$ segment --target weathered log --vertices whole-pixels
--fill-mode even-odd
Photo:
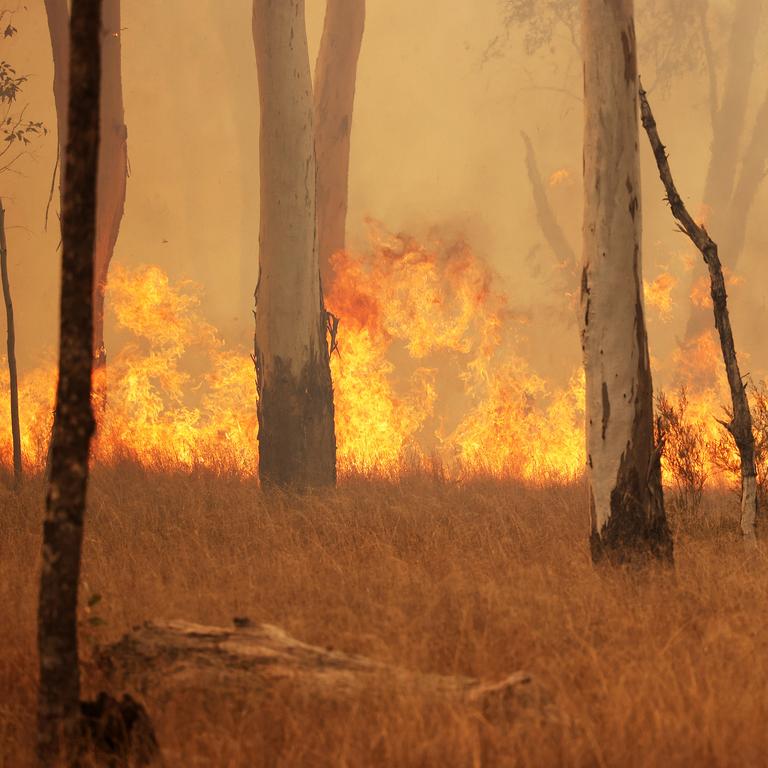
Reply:
[[[351,699],[378,685],[460,705],[480,707],[486,713],[510,713],[521,707],[535,707],[543,714],[547,707],[545,694],[526,672],[517,672],[497,682],[484,682],[471,677],[421,673],[330,648],[324,648],[301,642],[277,627],[267,624],[252,625],[247,619],[236,619],[234,629],[206,626],[183,621],[150,622],[135,628],[120,640],[98,651],[97,663],[111,688],[132,693],[159,704],[172,695],[199,692],[228,695],[266,693],[285,682],[315,696],[331,699]]]
[[[717,246],[704,227],[696,223],[689,213],[674,184],[665,148],[660,139],[654,117],[646,93],[641,87],[639,92],[642,123],[648,135],[671,210],[680,227],[701,253],[709,272],[715,324],[718,332],[732,401],[732,415],[729,422],[721,422],[733,437],[740,457],[742,490],[741,507],[741,530],[746,541],[752,543],[755,539],[755,524],[757,504],[756,485],[755,449],[751,414],[744,383],[739,368],[728,310],[725,283]]]

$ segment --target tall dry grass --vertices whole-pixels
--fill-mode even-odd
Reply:
[[[460,673],[493,680],[519,669],[529,670],[551,694],[556,717],[543,721],[533,714],[508,722],[486,721],[480,714],[422,702],[401,692],[375,693],[356,702],[315,702],[287,689],[242,700],[178,699],[152,713],[168,766],[760,766],[768,761],[768,570],[762,552],[747,560],[737,537],[736,498],[707,494],[698,518],[677,524],[675,572],[621,572],[593,569],[588,556],[584,490],[581,484],[541,487],[479,479],[458,485],[415,474],[397,481],[347,478],[337,490],[304,499],[262,496],[253,483],[203,472],[187,475],[149,472],[129,463],[94,471],[85,543],[82,600],[99,593],[103,599],[83,616],[83,656],[95,642],[111,641],[147,618],[180,618],[227,626],[235,615],[278,624],[304,640],[430,672]],[[31,763],[36,690],[35,615],[42,504],[42,482],[31,480],[19,496],[0,490],[0,766],[15,768]],[[95,679],[86,664],[84,689],[91,694]]]

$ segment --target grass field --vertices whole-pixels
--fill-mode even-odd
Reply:
[[[588,555],[584,487],[580,484],[541,487],[481,478],[458,485],[415,474],[396,482],[348,477],[336,490],[304,499],[262,496],[254,483],[206,473],[149,472],[127,463],[94,471],[86,530],[82,598],[100,593],[103,600],[90,611],[106,623],[90,627],[84,614],[81,654],[86,658],[94,643],[112,640],[145,619],[179,618],[228,626],[235,615],[277,624],[303,640],[424,671],[465,674],[495,680],[519,669],[530,671],[551,696],[555,717],[543,719],[532,713],[504,723],[486,720],[480,713],[421,701],[403,693],[379,691],[354,702],[317,702],[288,689],[248,700],[178,700],[151,710],[167,766],[759,766],[768,763],[768,571],[762,551],[746,557],[737,536],[737,499],[726,492],[708,495],[697,519],[675,519],[675,571],[627,572],[592,568]],[[43,485],[33,478],[19,495],[0,490],[0,766],[13,768],[31,764],[36,690],[35,618]],[[83,693],[93,694],[94,676],[86,662]]]

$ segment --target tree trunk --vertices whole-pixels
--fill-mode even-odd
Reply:
[[[49,767],[62,758],[72,765],[77,759],[80,735],[79,669],[77,635],[77,599],[88,471],[89,445],[94,426],[91,404],[93,258],[95,235],[97,167],[99,136],[99,101],[101,0],[72,0],[70,63],[71,80],[65,170],[66,184],[62,201],[62,255],[59,360],[59,376],[54,424],[51,471],[46,502],[38,624],[38,644],[40,671],[38,715],[38,752],[41,764]]]
[[[357,67],[365,21],[365,0],[327,0],[324,26],[315,73],[314,112],[317,161],[317,217],[320,273],[323,285],[328,288],[332,280],[331,255],[345,247],[350,144]]]
[[[119,233],[125,205],[127,177],[127,130],[124,118],[121,57],[121,0],[103,0],[102,72],[101,87],[101,140],[98,175],[96,240],[94,258],[94,356],[100,399],[106,397],[106,383],[105,379],[106,353],[104,338],[104,298],[109,268]]]
[[[486,713],[502,710],[507,715],[524,707],[536,707],[545,717],[549,706],[545,692],[525,672],[517,672],[500,681],[488,683],[469,677],[420,673],[359,656],[305,644],[272,625],[253,625],[246,619],[236,619],[236,628],[211,627],[182,621],[151,623],[136,628],[116,643],[98,651],[97,663],[112,687],[121,691],[126,689],[162,707],[170,696],[198,691],[212,697],[218,695],[233,699],[244,694],[269,696],[276,687],[286,682],[317,699],[351,700],[378,685],[392,685],[400,692],[405,690],[424,697],[480,708]]]
[[[100,118],[102,127],[102,140],[99,152],[96,239],[94,256],[95,272],[93,307],[94,344],[93,350],[99,395],[106,396],[104,373],[106,354],[104,342],[104,295],[109,267],[118,236],[124,210],[127,176],[127,130],[124,119],[121,65],[121,11],[120,0],[104,0],[103,9],[102,62]],[[54,64],[54,90],[59,138],[59,155],[63,156],[67,138],[66,117],[69,70],[68,34],[69,19],[67,0],[45,0]],[[60,180],[60,194],[64,192],[65,169],[62,164]]]
[[[724,424],[733,437],[740,455],[742,487],[741,514],[741,526],[743,535],[749,543],[755,540],[755,523],[757,506],[756,489],[755,447],[750,408],[738,364],[727,305],[726,289],[716,243],[710,237],[705,228],[697,224],[689,214],[675,186],[664,147],[658,134],[656,124],[645,92],[641,90],[640,95],[643,125],[648,135],[672,212],[681,227],[701,253],[709,271],[715,324],[718,332],[732,400],[733,415],[730,422]]]
[[[525,132],[521,132],[526,152],[526,167],[536,211],[536,215],[541,231],[554,255],[558,266],[568,278],[576,279],[578,269],[576,255],[556,217],[549,201],[545,187],[542,179],[531,139]],[[571,281],[567,278],[564,290],[571,290]]]
[[[595,562],[605,557],[618,562],[649,554],[666,561],[672,561],[672,542],[665,515],[660,472],[660,452],[654,445],[652,384],[644,316],[641,247],[640,177],[638,152],[637,75],[632,0],[582,0],[585,110],[584,155],[584,262],[581,291],[582,345],[586,375],[587,457],[591,518],[591,550]]]
[[[336,482],[333,398],[326,333],[327,323],[320,286],[315,218],[315,162],[311,83],[305,24],[304,0],[253,0],[253,35],[257,64],[261,112],[260,157],[261,200],[259,274],[256,294],[255,362],[258,388],[259,471],[262,484],[291,487],[300,490]]]
[[[712,141],[703,197],[705,218],[710,229],[723,230],[730,234],[727,224],[730,215],[749,100],[749,94],[754,70],[756,39],[762,13],[762,3],[754,0],[737,0],[732,17],[732,22],[727,49],[727,67],[722,96],[713,108]],[[690,315],[685,330],[684,346],[693,344],[709,327],[709,313],[705,307],[695,305],[690,307]],[[736,252],[728,238],[724,246],[736,257]]]
[[[60,196],[63,195],[64,161],[64,154],[67,143],[67,111],[69,80],[69,12],[67,0],[44,0],[52,51],[54,76],[53,83],[54,98],[56,110],[60,182],[59,186]]]
[[[7,358],[9,373],[10,402],[14,477],[14,485],[17,490],[21,486],[23,472],[20,429],[17,369],[15,351],[15,329],[13,305],[10,286],[8,266],[8,256],[5,223],[5,210],[1,199],[0,202],[0,271],[6,312],[7,328]]]

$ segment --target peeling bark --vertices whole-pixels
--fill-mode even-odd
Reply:
[[[672,542],[666,521],[661,484],[659,453],[654,444],[652,383],[644,316],[640,250],[641,238],[640,177],[638,149],[637,78],[632,0],[607,3],[596,0],[582,0],[585,110],[584,156],[584,268],[581,279],[582,343],[586,376],[586,395],[588,475],[590,491],[591,545],[593,560],[625,561],[652,556],[666,562],[672,560]]]
[[[6,313],[7,329],[7,360],[9,372],[10,407],[14,477],[14,486],[18,489],[21,485],[23,473],[20,430],[17,368],[15,350],[15,327],[13,305],[9,279],[8,260],[8,254],[5,223],[5,210],[1,199],[0,202],[0,272]]]
[[[749,543],[755,540],[756,490],[755,448],[751,414],[743,380],[739,369],[727,305],[727,296],[717,245],[711,238],[705,228],[697,224],[687,210],[674,184],[665,148],[660,139],[655,121],[645,91],[640,89],[640,101],[643,126],[647,132],[672,213],[682,229],[701,253],[709,272],[715,324],[719,337],[731,395],[733,415],[730,421],[723,424],[733,437],[740,455],[742,484],[741,523],[742,533]]]
[[[253,625],[246,619],[236,619],[236,628],[211,627],[182,621],[148,623],[135,629],[120,640],[98,652],[97,663],[111,686],[118,690],[130,690],[138,697],[161,706],[173,695],[197,692],[234,698],[243,695],[267,695],[280,685],[287,683],[317,698],[350,700],[377,685],[387,685],[423,696],[470,707],[478,707],[485,713],[502,713],[509,715],[524,708],[534,708],[546,716],[549,704],[547,695],[526,672],[517,672],[500,681],[486,682],[469,677],[420,673],[355,655],[303,643],[272,624]]]
[[[315,72],[314,107],[316,159],[317,163],[317,217],[320,273],[323,286],[330,287],[332,276],[330,257],[345,246],[350,146],[357,66],[365,23],[365,0],[327,0],[324,27]]]
[[[258,73],[261,112],[260,157],[261,207],[259,264],[260,271],[256,294],[255,364],[257,373],[259,433],[259,472],[262,484],[292,487],[298,490],[335,483],[336,448],[334,431],[332,390],[326,332],[326,316],[321,293],[315,213],[315,163],[312,90],[305,26],[304,0],[253,0],[253,34]]]
[[[59,375],[51,452],[51,467],[44,526],[38,624],[39,680],[38,724],[38,753],[41,765],[48,766],[62,760],[74,764],[81,746],[77,628],[77,600],[88,472],[89,447],[94,425],[91,403],[93,259],[95,235],[97,168],[99,137],[100,28],[101,0],[73,0],[71,25],[69,109],[65,169],[66,184],[62,200],[62,254],[60,322]]]

